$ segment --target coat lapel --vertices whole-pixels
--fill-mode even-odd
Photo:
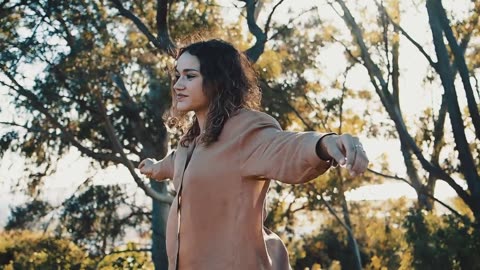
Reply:
[[[176,193],[178,193],[180,189],[180,185],[181,181],[183,178],[184,171],[187,159],[187,153],[188,149],[184,147],[179,147],[177,150],[177,154],[176,152],[177,157],[175,161],[175,166],[174,177],[173,182]]]
[[[174,186],[177,193],[179,192],[182,185],[184,174],[187,167],[192,154],[195,147],[195,143],[189,143],[191,144],[187,147],[179,147],[177,151],[177,154],[178,158],[175,162],[175,165],[176,171],[174,174]]]
[[[181,147],[180,150],[178,164],[178,168],[179,170],[177,174],[176,179],[174,179],[178,184],[176,188],[177,192],[176,198],[177,206],[177,232],[176,247],[175,262],[171,269],[178,270],[178,260],[180,235],[181,217],[181,196],[184,174],[192,155],[195,147],[195,143],[193,142],[187,147],[189,148]]]

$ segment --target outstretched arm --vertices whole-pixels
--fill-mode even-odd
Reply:
[[[175,155],[175,151],[173,151],[163,159],[159,161],[149,158],[145,159],[139,164],[138,169],[140,169],[140,173],[141,173],[150,178],[161,181],[161,180],[170,179],[173,177],[174,165]]]
[[[274,179],[284,182],[293,184],[306,182],[315,178],[326,171],[336,160],[341,166],[345,165],[353,173],[358,174],[364,172],[369,162],[364,152],[357,145],[361,145],[356,138],[348,134],[343,135],[329,134],[324,134],[316,132],[294,132],[282,131],[277,121],[265,113],[251,112],[242,122],[241,133],[242,138],[241,142],[242,156],[243,160],[241,169],[243,177],[254,179]]]

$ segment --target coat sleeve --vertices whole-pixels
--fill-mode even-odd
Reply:
[[[160,181],[167,179],[172,179],[173,177],[174,167],[175,155],[176,151],[172,151],[171,153],[167,155],[164,159],[161,160],[156,162],[155,165],[154,174],[153,172],[152,178],[157,180]]]
[[[242,154],[242,158],[241,173],[243,177],[257,179],[274,179],[283,182],[293,184],[303,183],[311,180],[324,173],[331,166],[330,162],[321,160],[317,155],[315,149],[316,144],[323,134],[315,132],[293,132],[283,131],[277,121],[272,117],[267,114],[259,112],[247,112],[250,114],[242,121],[241,137],[240,146]]]

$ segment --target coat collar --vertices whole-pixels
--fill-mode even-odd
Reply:
[[[179,174],[177,176],[177,180],[179,184],[177,190],[180,191],[182,186],[184,174],[192,155],[196,145],[195,140],[191,143],[190,143],[188,147],[179,147],[177,151],[177,155],[179,156],[178,161],[178,168],[180,168]]]

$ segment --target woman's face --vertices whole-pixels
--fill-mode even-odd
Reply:
[[[176,68],[176,82],[173,87],[174,89],[174,101],[176,104],[176,110],[184,112],[193,111],[197,114],[205,114],[208,112],[209,102],[203,91],[203,78],[200,72],[200,63],[197,57],[187,52],[183,52],[177,61]]]

